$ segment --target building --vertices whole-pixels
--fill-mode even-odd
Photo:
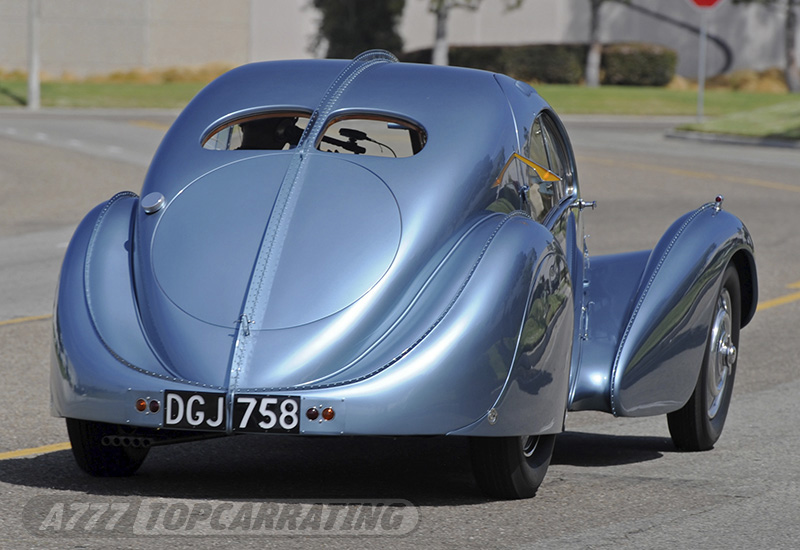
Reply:
[[[234,65],[261,60],[314,57],[310,49],[320,15],[305,0],[97,0],[40,0],[40,54],[42,71],[55,77],[65,73],[82,76],[128,70],[200,65],[217,62]],[[519,9],[509,11],[502,0],[484,0],[476,11],[453,9],[448,30],[451,44],[478,45],[586,42],[589,31],[589,0],[525,0]],[[730,70],[749,68],[758,70],[783,65],[785,7],[741,6],[726,0],[709,14],[708,72],[712,74],[724,68]],[[601,36],[603,42],[640,41],[664,44],[679,52],[678,73],[691,77],[697,73],[698,30],[701,13],[687,0],[633,0],[633,8],[609,1],[603,6]],[[26,69],[27,63],[28,0],[0,0],[0,70]],[[435,17],[427,11],[428,0],[407,0],[400,29],[407,51],[432,46]]]

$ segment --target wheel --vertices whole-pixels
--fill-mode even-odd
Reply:
[[[98,422],[68,418],[66,420],[68,433],[74,457],[79,467],[91,475],[101,477],[119,477],[132,475],[141,466],[149,451],[149,447],[137,447],[104,445],[102,441],[104,437],[124,435],[120,426]]]
[[[674,444],[680,449],[686,451],[699,451],[711,449],[720,436],[725,422],[731,398],[736,368],[741,320],[740,293],[740,284],[738,274],[734,266],[729,264],[724,274],[722,286],[716,302],[715,311],[703,362],[695,390],[687,403],[679,410],[667,415],[669,430]]]
[[[470,446],[473,470],[478,485],[487,496],[504,499],[516,499],[534,497],[544,478],[552,456],[556,434],[545,435],[518,437],[475,437],[471,439]]]

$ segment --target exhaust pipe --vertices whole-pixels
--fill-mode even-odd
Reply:
[[[152,438],[133,436],[115,435],[113,436],[104,436],[101,441],[102,445],[107,446],[122,447],[145,448],[149,448],[153,443]]]

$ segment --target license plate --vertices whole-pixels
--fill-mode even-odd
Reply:
[[[232,427],[235,432],[260,433],[299,433],[300,398],[296,396],[276,396],[257,394],[234,394]],[[225,431],[227,424],[226,394],[215,392],[192,392],[167,390],[165,394],[164,417],[164,426],[169,428],[211,431]]]

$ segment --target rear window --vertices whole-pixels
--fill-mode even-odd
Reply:
[[[422,129],[410,123],[401,120],[377,117],[368,117],[354,116],[332,120],[326,128],[317,146],[318,150],[339,153],[397,158],[410,157],[419,152],[425,145],[426,137]]]
[[[326,152],[395,158],[411,157],[425,146],[426,136],[423,130],[415,124],[392,118],[359,115],[338,118],[328,123],[316,145],[317,150]],[[203,148],[210,150],[287,150],[296,147],[309,121],[309,114],[298,112],[282,112],[243,118],[225,124],[211,131],[203,142]]]
[[[212,131],[202,144],[205,149],[216,150],[286,150],[296,147],[309,120],[309,113],[285,112],[244,118],[226,124]]]

